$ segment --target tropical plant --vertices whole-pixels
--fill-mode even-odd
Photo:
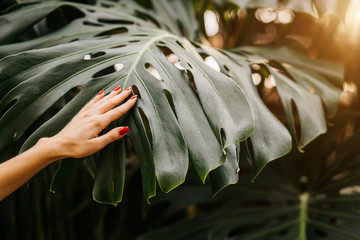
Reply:
[[[177,232],[171,239],[296,239],[360,239],[359,224],[360,220],[359,203],[359,167],[358,163],[359,153],[357,145],[359,136],[358,130],[350,137],[344,135],[344,123],[350,119],[343,115],[335,121],[337,127],[331,127],[328,133],[320,137],[305,148],[305,154],[295,151],[269,165],[254,183],[249,183],[244,175],[239,183],[224,190],[214,199],[210,198],[208,189],[193,183],[177,190],[172,194],[159,196],[154,203],[153,209],[163,209],[155,213],[151,225],[153,230],[143,235],[138,239],[168,239],[169,234]],[[179,212],[184,212],[192,209],[191,214],[179,216]],[[178,222],[170,224],[175,214]],[[247,169],[247,164],[243,161],[241,169]]]
[[[39,138],[54,135],[102,88],[108,94],[117,84],[124,88],[131,86],[139,100],[133,110],[110,126],[128,125],[131,130],[126,138],[110,145],[98,153],[83,159],[82,163],[93,179],[92,193],[94,201],[116,205],[122,201],[129,158],[135,152],[141,173],[143,192],[147,202],[156,195],[157,183],[162,191],[169,192],[184,182],[189,168],[193,169],[203,183],[209,178],[213,194],[238,193],[240,199],[227,200],[230,207],[235,201],[244,202],[254,201],[262,213],[257,214],[251,211],[228,212],[224,214],[223,208],[215,209],[213,215],[204,217],[204,225],[214,217],[223,216],[229,221],[227,213],[239,214],[239,220],[251,225],[251,230],[271,233],[288,232],[279,235],[286,239],[291,235],[305,239],[307,218],[308,206],[316,194],[305,194],[296,187],[297,174],[306,175],[302,172],[291,176],[291,197],[263,203],[258,198],[269,196],[254,194],[264,186],[242,186],[251,179],[260,183],[265,179],[264,188],[272,187],[268,172],[278,173],[280,166],[295,170],[300,163],[289,157],[271,165],[263,177],[261,172],[268,163],[291,153],[301,159],[308,155],[299,154],[312,141],[327,131],[327,119],[336,113],[343,80],[343,67],[337,63],[310,58],[304,49],[289,41],[263,46],[240,46],[238,39],[232,40],[231,49],[217,49],[206,44],[202,17],[205,9],[218,9],[225,28],[231,29],[231,23],[220,13],[222,9],[231,9],[282,6],[318,17],[328,13],[343,15],[348,2],[315,0],[311,1],[274,0],[244,1],[112,1],[100,1],[83,3],[64,1],[27,1],[9,8],[0,17],[0,24],[4,26],[0,40],[0,142],[0,158],[4,160],[34,145]],[[53,175],[50,191],[60,191],[80,163],[71,159],[63,159],[56,172],[51,165],[49,172]],[[244,233],[242,224],[234,224],[222,229],[221,235],[210,234],[213,238],[222,239]],[[267,91],[264,82],[273,80],[276,86],[270,90],[275,98],[276,109],[264,95]],[[240,164],[247,160],[252,170],[251,177],[248,171],[239,179]],[[240,179],[242,183],[221,193],[220,190],[229,185],[237,183]],[[253,81],[253,74],[258,74],[262,81],[256,86]],[[299,198],[301,218],[290,221],[290,217],[297,217]],[[245,218],[250,215],[257,216],[251,224]],[[286,221],[278,213],[291,214]],[[262,225],[268,219],[276,219],[269,225]],[[352,234],[342,231],[345,236],[357,236],[356,231]],[[178,210],[186,205],[174,202]],[[240,226],[234,235],[227,233]],[[174,228],[181,229],[192,221]],[[208,59],[216,63],[209,67]],[[323,231],[323,225],[315,225]],[[319,166],[325,162],[318,160]],[[309,166],[314,163],[306,160]],[[201,232],[199,239],[205,237]]]

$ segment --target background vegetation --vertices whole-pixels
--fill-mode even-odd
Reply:
[[[156,153],[157,138],[153,136],[157,127],[152,122],[155,117],[146,101],[138,103],[144,112],[134,112],[121,122],[134,118],[130,138],[82,161],[64,160],[60,166],[50,166],[25,186],[0,204],[0,228],[6,239],[269,239],[360,239],[359,224],[360,219],[359,190],[358,142],[357,53],[359,46],[357,29],[359,22],[356,1],[248,1],[151,1],[87,2],[85,6],[66,2],[45,2],[39,5],[30,1],[11,9],[12,1],[2,1],[0,24],[5,26],[0,45],[1,62],[0,99],[1,152],[4,160],[32,145],[38,137],[55,132],[101,87],[112,90],[114,72],[129,71],[116,61],[111,62],[111,69],[104,65],[89,68],[90,82],[80,82],[76,78],[70,85],[62,84],[52,88],[41,80],[52,78],[56,85],[68,76],[89,66],[89,60],[102,64],[102,56],[110,59],[122,53],[132,51],[156,38],[158,42],[139,60],[144,72],[136,65],[136,71],[144,78],[151,79],[146,85],[152,92],[149,98],[161,102],[158,90],[164,93],[161,82],[168,84],[176,76],[174,83],[188,95],[182,99],[176,89],[167,84],[167,105],[155,105],[164,113],[158,122],[167,127],[178,123],[181,127],[169,128],[176,142],[168,148],[159,147]],[[203,104],[215,95],[203,81],[200,72],[207,76],[230,108],[229,113],[241,126],[220,117],[216,104],[208,108]],[[151,165],[147,160],[171,151],[184,153],[162,159],[178,158],[189,153],[178,146],[185,146],[190,152],[189,172],[187,158],[171,172],[167,167],[167,161]],[[49,91],[40,110],[23,108],[39,98],[34,85]],[[81,60],[66,59],[53,63],[46,62],[80,49],[85,45],[97,50],[79,53]],[[209,127],[193,128],[186,110],[198,113],[194,121],[209,123]],[[166,195],[159,190],[155,197],[155,180],[166,193],[184,181],[186,175],[186,183]],[[208,132],[213,134],[200,145],[196,132]],[[117,166],[112,150],[125,148]],[[99,43],[113,45],[113,50],[98,50]],[[147,98],[138,82],[129,78],[142,96]],[[219,29],[207,29],[207,22],[214,20]],[[338,114],[334,118],[342,86],[346,90],[342,93]],[[184,132],[185,143],[179,142],[179,136],[174,129]],[[122,201],[117,207],[98,204],[92,200],[115,204]],[[343,62],[345,67],[345,83],[343,83],[343,68],[335,62]],[[240,88],[228,84],[228,79],[233,79]],[[182,86],[176,79],[183,79],[190,84]],[[209,155],[197,154],[199,149],[203,152],[214,150]],[[113,42],[127,40],[126,47]],[[120,62],[125,65],[135,60],[130,58]],[[185,132],[186,127],[195,131],[192,135]],[[38,10],[25,12],[35,6],[41,6]],[[115,181],[118,191],[110,190]],[[192,107],[182,108],[180,103],[186,103]],[[240,182],[219,192],[224,186]],[[56,194],[48,192],[50,181],[52,189]],[[162,170],[170,174],[160,177]],[[159,60],[159,66],[149,56]],[[229,144],[247,138],[239,144]],[[112,180],[106,177],[113,171]],[[25,99],[21,106],[17,99]],[[191,149],[191,138],[196,148]],[[150,86],[156,78],[161,80]],[[223,80],[225,85],[215,85]]]

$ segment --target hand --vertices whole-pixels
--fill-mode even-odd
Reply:
[[[74,158],[82,158],[97,152],[103,148],[108,144],[121,138],[129,131],[129,127],[121,127],[115,128],[103,135],[99,136],[97,135],[112,122],[119,118],[128,111],[135,104],[137,95],[132,96],[127,102],[117,107],[116,106],[126,99],[130,95],[131,91],[130,87],[121,92],[120,87],[116,87],[111,93],[104,97],[104,91],[100,91],[98,95],[87,104],[83,108],[68,124],[66,127],[53,137],[39,140],[47,143],[45,144],[53,143],[54,148],[55,160],[71,157]]]

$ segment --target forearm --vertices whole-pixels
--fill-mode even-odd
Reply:
[[[131,94],[131,87],[126,88],[124,92],[120,93],[120,86],[118,86],[104,98],[104,91],[100,91],[98,95],[87,104],[83,108],[68,124],[63,130],[53,137],[40,139],[36,145],[27,151],[1,164],[0,165],[0,201],[13,192],[41,170],[54,161],[65,158],[82,158],[95,153],[100,150],[108,144],[121,138],[129,131],[128,127],[117,127],[100,136],[100,132],[108,126],[110,122],[114,121],[120,117],[130,109],[136,103],[136,95],[132,96],[129,100],[120,106],[117,106]]]
[[[21,154],[11,159],[0,164],[0,201],[16,190],[30,179],[41,170],[51,163],[62,158],[56,151],[57,147],[55,142],[50,139],[41,139],[35,146]]]

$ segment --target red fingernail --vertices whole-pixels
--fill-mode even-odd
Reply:
[[[130,99],[134,99],[137,98],[137,95],[134,95],[130,97]]]
[[[101,90],[98,94],[99,95],[101,95],[104,91],[105,90]]]
[[[131,87],[128,87],[124,90],[128,91],[131,90]]]
[[[117,91],[121,89],[121,88],[122,87],[118,86],[116,87],[115,87],[113,91]]]
[[[129,132],[129,128],[127,127],[122,127],[121,129],[120,127],[119,134],[122,135],[123,135]]]

